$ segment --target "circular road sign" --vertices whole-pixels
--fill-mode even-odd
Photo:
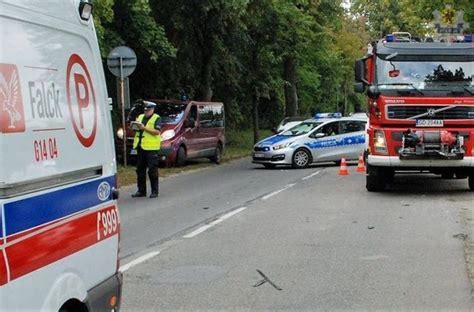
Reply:
[[[128,47],[124,46],[120,46],[113,49],[109,54],[107,60],[107,64],[110,71],[117,77],[123,78],[127,77],[133,73],[136,67],[137,59],[136,55],[134,51]]]

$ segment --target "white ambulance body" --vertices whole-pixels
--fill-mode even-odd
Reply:
[[[118,310],[120,305],[121,277],[118,268],[119,221],[116,186],[116,166],[110,115],[103,69],[92,19],[87,19],[88,5],[76,0],[0,0],[0,311],[95,311]]]

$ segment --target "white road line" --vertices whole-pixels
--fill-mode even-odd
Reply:
[[[319,174],[321,171],[318,171],[310,175],[303,178],[302,179],[302,180],[306,180],[311,178]]]
[[[199,228],[194,231],[183,236],[183,238],[192,238],[203,232],[216,225],[233,216],[234,215],[239,213],[246,209],[248,207],[244,207],[237,209],[228,213],[213,221]]]
[[[144,262],[160,254],[160,251],[155,251],[157,252],[151,252],[136,259],[126,264],[121,266],[119,269],[119,271],[123,273],[124,272],[135,266]]]
[[[287,185],[282,189],[276,191],[266,195],[262,197],[262,200],[266,200],[273,196],[274,196],[292,187],[297,184],[291,184]]]

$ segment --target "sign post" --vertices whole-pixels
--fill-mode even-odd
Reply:
[[[117,96],[120,102],[119,104],[121,108],[123,136],[123,151],[122,149],[124,166],[127,166],[127,141],[125,109],[125,105],[126,101],[125,96],[124,79],[125,79],[134,72],[137,62],[136,54],[133,50],[125,46],[120,46],[113,49],[109,54],[107,60],[107,64],[110,71],[116,76],[119,81],[118,96]]]

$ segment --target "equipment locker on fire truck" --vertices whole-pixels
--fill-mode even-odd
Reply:
[[[105,311],[118,310],[120,306],[121,276],[118,270],[118,250],[120,222],[117,204],[116,175],[112,130],[103,69],[91,15],[91,4],[77,0],[37,1],[15,0],[0,0],[1,49],[0,54],[0,311]]]

